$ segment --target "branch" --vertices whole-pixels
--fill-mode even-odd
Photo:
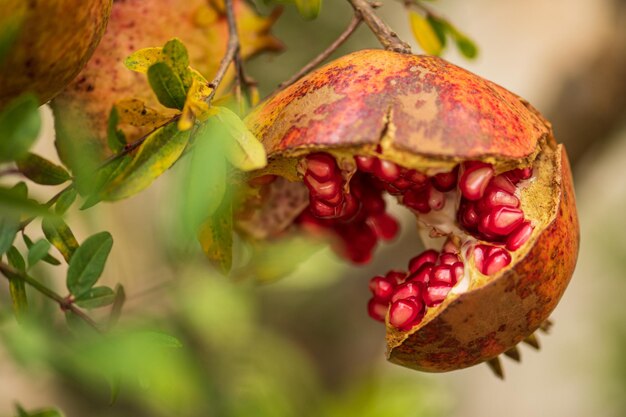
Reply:
[[[383,21],[376,14],[372,5],[366,0],[348,0],[354,9],[356,14],[361,16],[370,29],[378,39],[385,49],[388,50],[403,53],[411,53],[410,46],[406,43],[398,38],[397,34]]]
[[[312,60],[293,76],[279,85],[277,91],[279,91],[294,83],[325,60],[349,38],[359,26],[363,19],[361,14],[355,14],[348,26],[334,42],[325,49],[325,50]]]
[[[58,294],[24,272],[16,270],[7,264],[0,262],[0,272],[8,279],[19,279],[58,304],[61,309],[65,311],[69,310],[100,334],[102,332],[95,321],[94,321],[80,309],[75,306],[69,298],[65,298]]]

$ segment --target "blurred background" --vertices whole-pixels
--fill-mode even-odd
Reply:
[[[271,280],[274,263],[313,255],[285,279],[265,284],[229,281],[211,272],[203,258],[178,244],[172,226],[172,194],[181,184],[176,168],[143,193],[115,204],[101,204],[86,212],[72,211],[69,220],[83,237],[101,230],[110,230],[116,242],[103,279],[109,284],[123,281],[129,299],[120,325],[129,331],[103,348],[92,340],[67,341],[41,329],[25,334],[16,330],[3,293],[0,314],[3,342],[0,346],[0,415],[11,415],[15,401],[29,408],[56,405],[69,416],[422,416],[548,416],[553,417],[626,416],[626,288],[626,218],[626,122],[626,0],[466,1],[442,0],[431,4],[479,44],[480,54],[474,61],[465,60],[452,47],[443,57],[501,85],[527,99],[553,122],[557,139],[566,144],[573,165],[582,238],[578,265],[568,290],[551,318],[555,323],[549,336],[540,337],[541,351],[522,346],[522,364],[504,359],[505,381],[495,378],[485,365],[446,374],[423,374],[384,362],[384,328],[366,316],[367,279],[400,264],[422,249],[406,212],[397,211],[406,227],[394,243],[379,248],[374,261],[366,267],[344,265],[328,250],[302,240],[268,251],[267,280]],[[330,0],[316,21],[304,23],[292,8],[287,8],[273,30],[286,44],[285,54],[255,57],[246,67],[266,95],[325,48],[348,24],[352,11],[346,2]],[[403,8],[388,0],[379,13],[417,52]],[[349,42],[334,55],[379,45],[365,27],[361,27]],[[51,112],[43,107],[45,129],[36,151],[54,160]],[[161,350],[145,349],[153,336],[131,329],[152,329],[175,335],[183,345],[163,339]],[[109,407],[111,387],[120,387],[115,404]],[[102,377],[99,371],[109,371],[120,378],[117,382]]]

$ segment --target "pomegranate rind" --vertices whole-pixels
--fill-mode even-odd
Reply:
[[[246,122],[252,131],[264,144],[269,156],[307,151],[311,147],[324,149],[358,147],[362,150],[364,145],[389,144],[390,150],[431,158],[455,160],[468,159],[512,159],[530,163],[536,154],[539,143],[549,135],[549,129],[538,114],[527,102],[503,88],[468,71],[437,57],[402,54],[381,50],[362,50],[342,57],[315,71],[271,97],[248,116]]]
[[[387,357],[391,362],[422,371],[435,372],[444,372],[468,367],[495,357],[511,348],[535,331],[554,309],[566,289],[575,267],[579,245],[579,228],[570,166],[564,149],[560,144],[557,149],[557,169],[555,173],[555,186],[560,188],[558,208],[552,221],[528,244],[532,246],[528,252],[512,266],[483,286],[450,298],[437,314],[408,332],[401,332],[387,324]]]

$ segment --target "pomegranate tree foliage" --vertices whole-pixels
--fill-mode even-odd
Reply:
[[[148,187],[173,166],[181,193],[175,200],[176,221],[171,232],[177,256],[194,265],[189,249],[194,239],[219,272],[228,273],[233,266],[232,207],[250,190],[240,189],[241,173],[265,166],[265,150],[240,119],[259,99],[253,84],[241,83],[232,94],[214,98],[218,86],[191,67],[185,46],[175,38],[163,45],[140,49],[124,61],[128,69],[145,75],[157,100],[167,111],[150,108],[132,97],[118,101],[109,114],[107,133],[111,156],[103,162],[91,148],[80,145],[90,132],[83,129],[78,113],[74,124],[56,123],[57,137],[64,137],[62,166],[32,152],[42,126],[37,97],[27,91],[0,110],[0,272],[6,279],[13,315],[0,303],[0,337],[9,354],[26,366],[38,365],[53,371],[59,381],[80,381],[73,389],[88,402],[117,402],[143,416],[138,410],[164,415],[266,415],[262,410],[273,410],[272,416],[319,415],[405,416],[407,408],[422,416],[442,415],[446,401],[433,401],[441,392],[394,376],[384,381],[368,377],[354,389],[328,401],[310,364],[291,344],[260,324],[249,289],[232,287],[219,275],[207,280],[205,269],[184,271],[172,295],[178,308],[166,315],[146,317],[133,323],[117,324],[127,296],[122,283],[112,287],[100,284],[115,238],[106,230],[87,236],[75,235],[65,216],[71,208],[87,210],[103,201],[114,201],[133,196]],[[301,260],[320,247],[310,242],[294,240],[250,249],[254,260],[232,274],[266,283],[292,271]],[[450,37],[466,57],[476,56],[476,46],[451,24],[416,1],[408,1],[409,19],[418,44],[429,54],[440,54]],[[293,4],[305,19],[314,19],[321,12],[322,0],[281,0],[274,3]],[[55,409],[33,410],[16,405],[16,417],[51,417],[64,415]],[[64,290],[49,280],[47,266],[66,265]],[[122,125],[145,128],[149,133],[130,142]],[[43,187],[57,187],[52,198],[44,202],[35,197]],[[8,53],[11,36],[1,36],[0,54]],[[55,303],[65,317],[68,326],[61,325],[51,307]],[[18,175],[18,182],[4,181],[10,175]],[[225,7],[221,0],[211,0],[218,7]]]

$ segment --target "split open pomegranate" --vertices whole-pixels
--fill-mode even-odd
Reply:
[[[258,192],[258,198],[247,200],[238,216],[238,230],[256,239],[276,238],[289,232],[313,234],[327,238],[338,255],[357,264],[370,261],[379,243],[391,240],[398,234],[399,224],[387,211],[386,194],[415,214],[418,229],[428,248],[393,270],[368,280],[372,296],[367,306],[369,316],[386,324],[389,360],[416,369],[438,372],[462,368],[497,357],[528,337],[548,318],[564,291],[573,272],[577,255],[579,234],[570,169],[564,149],[554,141],[549,123],[524,100],[496,85],[438,58],[408,55],[378,50],[366,50],[347,55],[316,71],[262,103],[245,121],[266,147],[270,159],[267,168],[253,174],[248,184]]]

